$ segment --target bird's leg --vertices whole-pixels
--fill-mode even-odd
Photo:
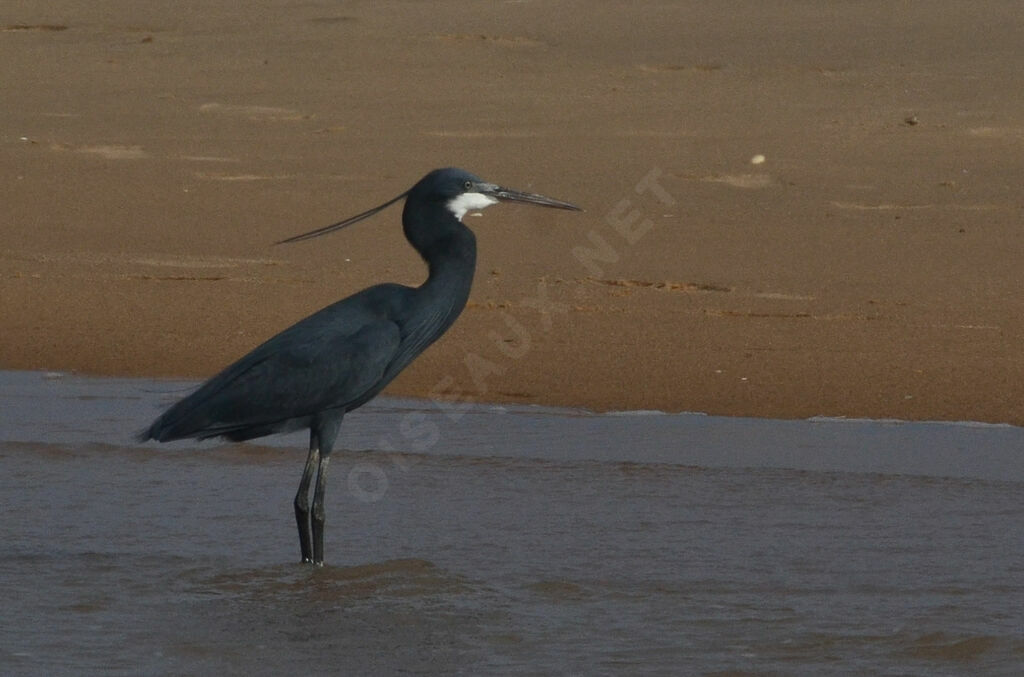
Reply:
[[[311,542],[311,527],[308,494],[314,470],[318,466],[320,458],[319,441],[315,434],[311,432],[309,451],[305,464],[301,480],[294,501],[295,513],[299,534],[302,562],[313,562],[313,557]]]
[[[323,453],[320,457],[312,511],[313,563],[318,566],[322,566],[324,559],[324,529],[325,517],[324,498],[326,483],[326,473],[330,457],[329,453]]]
[[[324,501],[328,463],[344,415],[343,411],[334,410],[322,413],[311,423],[312,433],[311,440],[315,439],[319,457],[316,484],[311,516],[312,538],[312,563],[322,567],[324,559],[324,534],[325,512]],[[311,468],[307,465],[306,472],[311,474]]]

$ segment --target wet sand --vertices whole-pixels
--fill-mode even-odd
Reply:
[[[12,507],[0,526],[0,590],[6,609],[0,620],[0,670],[5,675],[131,675],[332,673],[387,674],[610,674],[693,675],[1015,674],[1023,652],[1022,613],[1024,430],[1011,426],[833,421],[776,421],[683,415],[603,415],[529,407],[474,406],[457,418],[433,402],[379,399],[346,419],[327,494],[327,567],[299,565],[291,502],[304,456],[301,436],[266,439],[272,446],[184,443],[137,446],[129,433],[192,384],[0,371],[0,503]],[[435,429],[437,434],[394,440],[395,431]]]
[[[479,236],[479,270],[470,306],[453,330],[390,388],[392,394],[619,409],[655,409],[788,418],[818,415],[1024,423],[1021,159],[1024,145],[1022,17],[1015,3],[757,2],[640,4],[548,3],[259,3],[240,13],[234,3],[215,0],[194,13],[154,4],[16,1],[0,25],[0,72],[7,104],[0,109],[0,165],[5,190],[0,245],[0,366],[117,375],[205,377],[308,312],[379,280],[418,284],[424,268],[403,242],[395,210],[328,240],[277,248],[269,244],[392,198],[433,166],[460,165],[492,180],[578,202],[589,210],[581,215],[503,206],[468,220]]]

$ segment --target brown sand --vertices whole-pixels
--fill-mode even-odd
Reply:
[[[478,234],[480,258],[471,304],[453,330],[388,389],[393,394],[459,393],[463,398],[615,409],[651,408],[776,417],[828,415],[1024,422],[1022,171],[1024,167],[1024,16],[1017,2],[589,2],[256,2],[153,3],[14,0],[0,18],[0,164],[3,188],[0,245],[0,367],[109,374],[200,377],[209,375],[275,332],[325,304],[377,281],[421,282],[425,269],[401,238],[398,209],[327,239],[276,248],[269,243],[352,214],[400,193],[433,166],[457,165],[501,183],[578,202],[586,214],[504,206],[466,220]],[[661,190],[635,188],[652,176]]]

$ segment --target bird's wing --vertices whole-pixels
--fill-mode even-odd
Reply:
[[[324,410],[342,408],[359,399],[375,387],[398,351],[401,339],[398,324],[384,318],[365,319],[342,326],[330,315],[317,314],[274,337],[208,381],[195,392],[172,407],[152,425],[145,436],[159,440],[241,434],[247,429],[273,432],[289,420],[310,416]]]

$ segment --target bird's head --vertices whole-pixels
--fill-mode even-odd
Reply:
[[[507,188],[486,181],[464,170],[455,168],[445,168],[431,171],[409,191],[407,204],[443,203],[445,207],[460,222],[467,212],[478,211],[502,201],[527,203],[568,210],[581,210],[576,205],[537,194],[528,193]]]
[[[487,182],[464,170],[455,168],[445,168],[431,171],[406,192],[372,209],[334,224],[303,234],[283,240],[279,243],[294,242],[309,239],[332,232],[366,219],[405,197],[405,221],[416,220],[421,211],[444,209],[460,222],[468,211],[477,211],[499,202],[517,202],[567,210],[582,211],[579,207],[567,202],[537,194],[514,190]]]

